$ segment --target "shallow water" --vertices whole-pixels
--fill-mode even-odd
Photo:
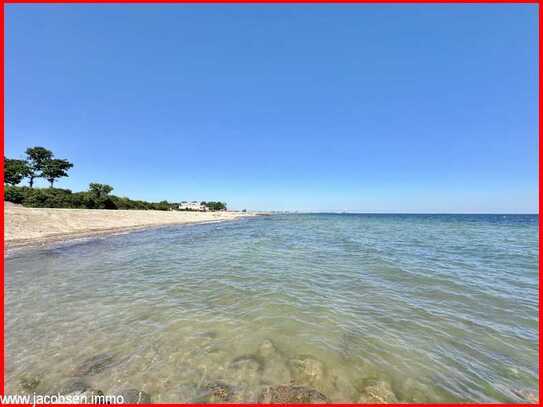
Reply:
[[[231,385],[228,401],[256,401],[265,386],[293,382],[317,389],[334,402],[358,402],[370,378],[389,383],[399,402],[525,402],[537,396],[538,364],[538,216],[515,215],[278,215],[218,224],[169,227],[91,240],[46,249],[17,252],[5,259],[6,392],[27,392],[29,379],[37,393],[52,393],[60,390],[64,382],[74,376],[109,394],[129,387],[150,393],[153,402],[214,401],[205,390],[218,383]],[[103,363],[85,372],[85,360],[100,355]],[[271,356],[259,349],[265,340],[271,340],[277,349]]]

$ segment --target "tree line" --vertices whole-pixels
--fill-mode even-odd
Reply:
[[[54,182],[60,178],[68,176],[68,170],[74,167],[72,163],[64,159],[56,159],[51,151],[43,147],[33,147],[26,150],[26,160],[4,158],[4,181],[5,185],[4,200],[28,207],[99,209],[132,209],[155,210],[178,210],[179,204],[166,201],[152,202],[131,199],[112,195],[113,187],[106,184],[90,183],[87,191],[73,192],[68,189],[54,188]],[[201,203],[213,211],[226,210],[226,203],[212,201]],[[34,181],[39,178],[45,178],[50,184],[49,188],[34,188]],[[28,186],[18,186],[24,179],[28,179]]]

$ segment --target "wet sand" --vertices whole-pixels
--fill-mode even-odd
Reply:
[[[35,208],[27,208],[5,202],[4,212],[5,238],[5,246],[9,249],[17,247],[37,246],[65,240],[108,234],[115,234],[165,225],[203,223],[226,221],[247,217],[257,216],[257,213],[227,212],[201,212],[138,210],[101,210],[79,209]]]

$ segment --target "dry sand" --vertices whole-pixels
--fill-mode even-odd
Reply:
[[[228,212],[191,212],[169,211],[139,210],[99,210],[77,209],[27,208],[21,206],[5,203],[4,213],[5,217],[5,243],[7,248],[26,246],[41,245],[56,241],[110,233],[111,234],[165,225],[214,222],[232,220],[242,217],[256,216],[256,213]]]

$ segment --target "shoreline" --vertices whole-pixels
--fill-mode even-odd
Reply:
[[[5,223],[4,246],[6,253],[15,249],[36,248],[74,240],[122,234],[167,226],[215,223],[267,215],[263,213],[249,212],[208,212],[133,210],[72,209],[50,208],[29,208],[5,203],[4,210]]]

